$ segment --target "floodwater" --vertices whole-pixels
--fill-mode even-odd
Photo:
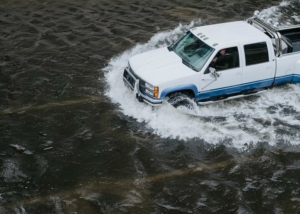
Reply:
[[[143,1],[99,0],[27,0],[1,0],[0,5],[0,171],[0,213],[59,213],[250,213],[300,213],[300,84],[282,86],[269,90],[261,95],[196,108],[192,115],[183,113],[166,103],[158,108],[152,108],[136,100],[122,82],[122,72],[130,56],[170,44],[192,27],[235,20],[247,20],[255,10],[260,10],[265,16],[286,25],[300,23],[300,1],[253,1],[247,0],[225,1],[202,0],[168,1],[148,0]]]

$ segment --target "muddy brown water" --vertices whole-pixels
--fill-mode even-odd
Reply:
[[[70,1],[2,0],[0,6],[0,213],[216,213],[300,213],[300,190],[299,186],[300,154],[299,146],[282,143],[272,146],[266,141],[248,145],[242,150],[223,143],[206,142],[199,138],[184,140],[161,137],[150,131],[144,132],[145,124],[123,114],[118,105],[105,95],[107,88],[104,70],[110,59],[137,45],[145,43],[155,34],[176,28],[179,23],[187,24],[194,20],[200,19],[206,24],[248,19],[254,11],[280,5],[281,1],[220,1],[206,0],[166,1],[148,0],[144,1],[96,0],[83,1],[79,0]],[[299,10],[298,2],[294,0],[294,6],[284,10],[287,18]]]

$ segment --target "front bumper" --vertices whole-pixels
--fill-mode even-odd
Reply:
[[[161,105],[163,101],[159,99],[152,98],[144,92],[140,91],[140,86],[139,88],[140,81],[138,77],[132,73],[128,67],[126,67],[123,74],[123,79],[125,86],[129,87],[133,92],[138,100],[141,102],[144,102],[152,106],[157,106]]]

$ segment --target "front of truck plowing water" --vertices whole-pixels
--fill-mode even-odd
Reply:
[[[141,102],[145,102],[153,106],[158,106],[162,104],[163,100],[159,98],[159,87],[157,86],[153,86],[145,81],[136,74],[133,71],[130,65],[129,66],[125,68],[123,75],[123,80],[126,86],[128,86],[134,93],[137,99]]]
[[[196,78],[197,72],[185,64],[183,62],[182,58],[172,51],[165,47],[140,54],[134,56],[129,59],[128,67],[125,68],[123,75],[123,80],[126,86],[128,86],[134,93],[137,99],[141,102],[145,102],[153,106],[157,106],[162,104],[164,98],[172,93],[180,91],[185,91],[189,90],[194,97],[198,91],[196,84]]]

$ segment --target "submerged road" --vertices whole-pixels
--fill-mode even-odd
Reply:
[[[300,211],[300,191],[299,187],[300,165],[300,128],[299,85],[287,85],[268,91],[259,97],[254,97],[199,107],[197,117],[186,115],[166,104],[158,108],[152,108],[136,101],[122,84],[122,73],[129,57],[135,54],[170,44],[194,26],[246,19],[259,9],[268,17],[286,24],[295,24],[299,22],[300,6],[299,1],[214,1],[210,0],[164,1],[153,0],[139,1],[78,0],[70,1],[5,0],[0,3],[0,167],[0,213],[182,213],[296,213]]]

